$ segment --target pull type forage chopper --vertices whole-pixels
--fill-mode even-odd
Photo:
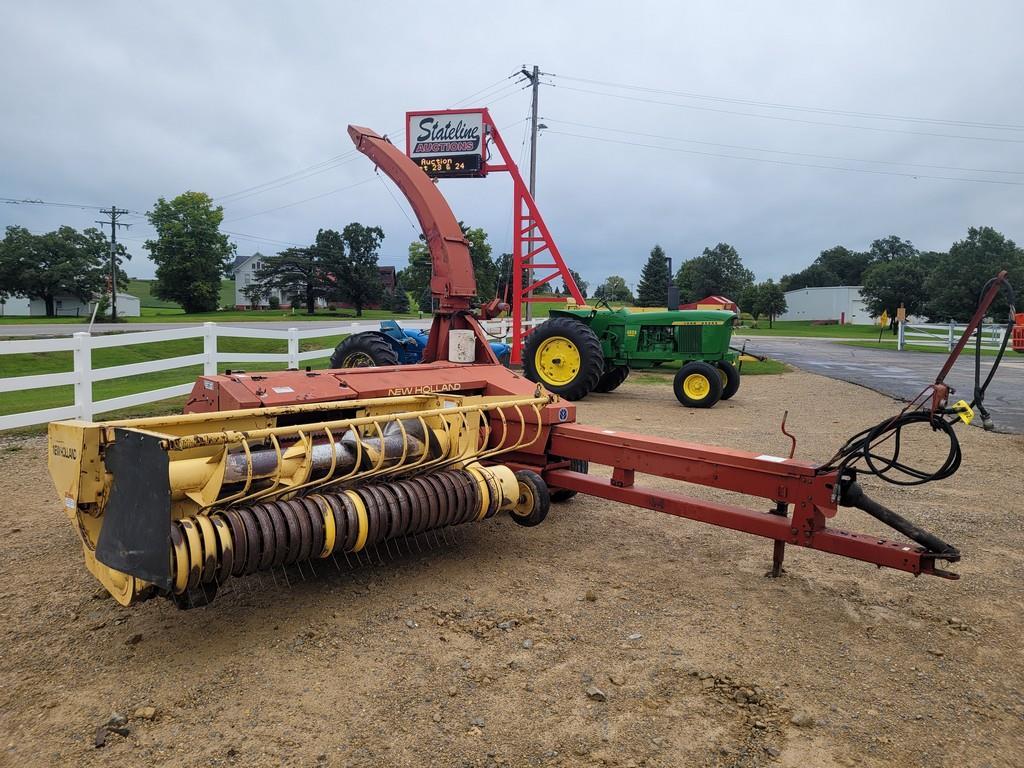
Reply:
[[[575,406],[499,364],[478,321],[505,309],[496,300],[473,310],[476,286],[467,242],[449,206],[432,181],[407,156],[368,128],[348,127],[355,146],[396,183],[408,199],[425,234],[433,262],[431,289],[438,305],[421,365],[200,376],[181,415],[105,422],[65,421],[49,424],[49,469],[66,513],[81,539],[86,566],[124,606],[156,596],[171,597],[181,608],[208,604],[226,580],[326,558],[360,558],[360,552],[486,520],[504,511],[525,527],[544,521],[551,503],[580,493],[761,536],[774,541],[774,573],[779,572],[787,543],[912,573],[958,578],[938,564],[959,561],[960,551],[867,497],[857,474],[872,474],[893,482],[918,483],[950,475],[960,463],[953,424],[974,406],[985,415],[980,377],[973,401],[950,406],[941,378],[901,414],[853,438],[825,465],[577,424]],[[922,472],[899,461],[899,433],[914,423],[937,430],[950,439],[950,457],[937,473]],[[907,537],[893,540],[828,527],[840,506],[860,508]],[[685,482],[765,498],[765,510],[707,501],[685,494]],[[1006,281],[1002,274],[991,282],[956,354]],[[679,481],[679,490],[644,487],[635,481],[637,472]],[[589,462],[612,467],[610,478],[588,475]],[[878,447],[890,440],[885,457]]]

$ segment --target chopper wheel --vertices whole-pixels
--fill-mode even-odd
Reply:
[[[550,505],[550,496],[548,488],[543,479],[536,473],[530,470],[521,470],[515,473],[519,488],[519,498],[517,504],[511,509],[510,514],[513,521],[522,526],[531,527],[538,525],[546,518]]]
[[[569,500],[577,495],[577,491],[560,488],[556,488],[550,491],[550,500],[554,503],[561,503]],[[578,459],[571,459],[569,469],[571,471],[583,474],[588,474],[589,468],[589,461]]]

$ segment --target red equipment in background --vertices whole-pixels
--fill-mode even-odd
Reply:
[[[1024,313],[1016,313],[1015,318],[1015,324],[1012,330],[1012,346],[1013,350],[1019,353],[1024,353]]]
[[[511,362],[517,364],[521,362],[522,341],[524,336],[523,307],[525,303],[561,301],[558,297],[530,295],[534,290],[556,278],[562,279],[573,299],[580,305],[585,302],[554,241],[524,180],[487,108],[419,111],[406,113],[406,154],[415,159],[416,144],[410,133],[415,120],[423,118],[436,120],[441,117],[464,116],[479,116],[483,131],[479,151],[484,154],[479,170],[469,166],[470,149],[460,156],[456,148],[445,157],[433,157],[420,162],[420,167],[427,175],[437,178],[460,177],[483,177],[492,172],[508,172],[513,181],[513,266],[511,312],[513,331]],[[487,144],[493,144],[501,158],[501,163],[491,163]],[[458,145],[458,124],[451,127],[452,140],[438,143]],[[524,269],[530,277],[527,285],[522,284]],[[466,167],[460,168],[458,157],[462,157]],[[544,275],[538,278],[534,274],[534,270],[540,270]],[[447,136],[439,127],[438,132]]]

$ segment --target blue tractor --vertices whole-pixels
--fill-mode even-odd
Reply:
[[[417,329],[404,329],[394,320],[382,320],[379,331],[366,331],[351,335],[338,344],[330,359],[331,369],[415,364],[421,361],[428,339],[428,331]],[[501,363],[506,366],[509,361],[511,345],[498,341],[491,341],[490,346]]]

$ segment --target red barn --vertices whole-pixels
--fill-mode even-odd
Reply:
[[[738,305],[730,299],[723,296],[713,295],[698,301],[679,305],[679,309],[684,310],[700,309],[703,310],[727,310],[739,313]]]

